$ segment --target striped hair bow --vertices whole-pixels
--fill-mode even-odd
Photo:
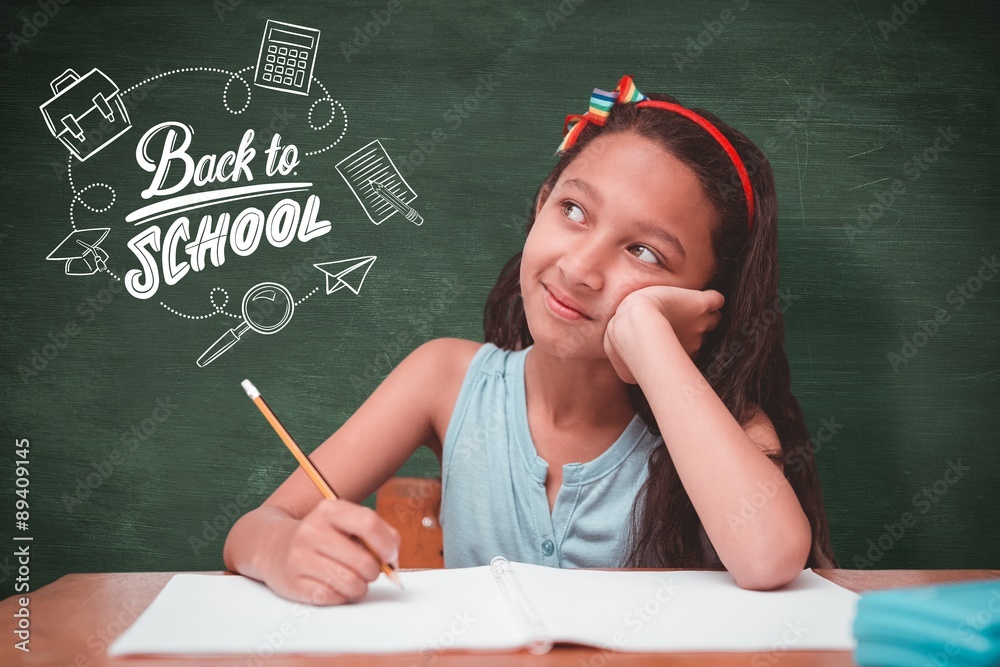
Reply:
[[[604,127],[613,107],[617,104],[635,103],[642,108],[651,107],[673,112],[688,118],[702,127],[720,144],[730,158],[738,173],[747,204],[748,230],[753,228],[755,207],[753,190],[751,186],[749,175],[738,153],[729,141],[710,121],[693,111],[681,105],[659,100],[652,100],[638,90],[631,76],[626,75],[621,78],[613,93],[595,88],[592,94],[588,111],[582,115],[567,115],[563,129],[564,136],[556,152],[560,153],[571,148],[589,122]]]
[[[646,96],[639,92],[630,76],[624,75],[613,92],[609,92],[595,88],[592,94],[588,111],[583,115],[567,115],[564,125],[564,137],[556,152],[558,153],[572,146],[588,122],[601,126],[604,125],[614,105],[649,100]],[[573,127],[567,131],[569,123],[574,123]]]

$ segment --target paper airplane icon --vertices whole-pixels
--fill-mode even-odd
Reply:
[[[352,291],[355,295],[359,294],[362,284],[377,256],[366,256],[334,261],[313,265],[326,275],[326,294],[330,294],[346,287]],[[364,268],[363,273],[358,270]]]

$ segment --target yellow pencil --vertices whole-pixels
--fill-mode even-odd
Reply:
[[[247,394],[254,402],[307,474],[325,498],[332,499],[338,499],[337,494],[307,456],[292,438],[288,432],[272,411],[250,380],[245,379],[241,384]],[[356,535],[352,535],[376,560],[382,572],[402,590],[403,584],[392,566],[384,562],[378,554],[367,541]]]

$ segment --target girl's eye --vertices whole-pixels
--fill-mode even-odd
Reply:
[[[578,205],[570,201],[566,201],[562,203],[562,211],[564,215],[575,222],[582,223],[583,221],[583,211]],[[576,212],[574,217],[573,211]]]
[[[640,244],[632,246],[629,250],[630,253],[641,261],[652,264],[661,264],[659,258],[645,246]]]

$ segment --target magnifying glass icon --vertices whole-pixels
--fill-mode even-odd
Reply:
[[[244,296],[242,303],[243,322],[220,337],[196,360],[199,367],[205,367],[235,345],[248,330],[267,335],[276,333],[286,326],[294,313],[295,302],[291,293],[284,285],[271,282],[264,282],[251,287]]]

